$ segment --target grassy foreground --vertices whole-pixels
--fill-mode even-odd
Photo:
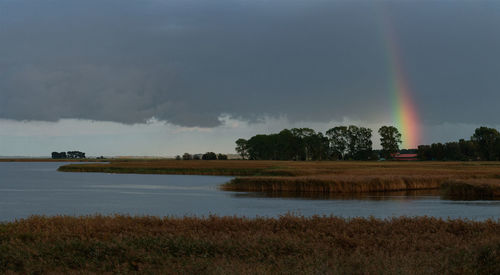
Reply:
[[[500,162],[306,162],[272,161],[196,161],[154,160],[141,161],[133,160],[131,161],[113,161],[108,164],[73,164],[60,167],[59,171],[74,172],[138,173],[151,174],[182,174],[205,175],[220,175],[237,176],[234,180],[222,186],[222,190],[236,191],[281,192],[303,192],[341,193],[380,192],[431,189],[441,189],[446,182],[446,186],[442,192],[459,195],[464,193],[456,190],[462,188],[458,182],[464,180],[468,181],[473,180],[476,184],[471,184],[470,188],[474,189],[482,186],[482,181],[495,188],[500,188]],[[494,198],[500,196],[498,192],[492,192]]]
[[[457,220],[445,221],[433,218],[397,218],[386,220],[356,218],[348,220],[334,217],[315,217],[309,218],[286,216],[276,219],[250,219],[231,217],[182,218],[129,217],[125,216],[59,217],[34,217],[0,225],[0,273],[106,273],[226,274],[402,274],[498,274],[500,267],[500,221],[477,222]]]

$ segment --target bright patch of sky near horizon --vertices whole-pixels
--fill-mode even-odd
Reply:
[[[228,153],[234,153],[234,141],[239,137],[248,138],[258,133],[271,133],[278,132],[284,128],[301,127],[310,127],[323,132],[334,126],[355,124],[370,128],[374,130],[373,142],[376,149],[380,148],[378,135],[376,131],[382,124],[367,124],[360,121],[353,121],[346,118],[342,121],[320,122],[292,122],[285,117],[275,118],[266,117],[258,122],[251,123],[226,116],[220,116],[221,125],[214,127],[182,127],[156,120],[151,120],[145,124],[137,124],[129,125],[113,122],[109,122],[67,119],[56,122],[36,122],[5,120],[0,120],[0,126],[2,130],[0,134],[0,156],[30,156],[35,157],[46,156],[53,151],[83,150],[89,156],[152,156],[163,157],[179,155],[185,152],[194,153],[203,153],[209,151]],[[429,142],[438,141],[452,141],[459,138],[468,139],[478,125],[466,124],[443,124],[431,126],[424,129],[428,134]]]
[[[0,0],[0,155],[45,155],[49,152],[73,149],[86,151],[93,155],[174,155],[185,151],[194,152],[214,151],[232,152],[235,138],[278,131],[286,127],[305,126],[324,131],[333,126],[352,123],[371,127],[375,131],[381,124],[392,124],[391,73],[379,16],[390,16],[408,84],[422,123],[422,143],[469,138],[475,127],[482,125],[500,125],[500,1],[369,1],[275,0],[269,1],[133,0],[56,0],[46,1],[24,0]],[[158,120],[146,122],[154,116]]]

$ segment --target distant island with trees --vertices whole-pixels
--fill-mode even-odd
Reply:
[[[208,152],[204,154],[194,154],[184,153],[182,156],[178,155],[174,158],[177,160],[227,160],[228,156],[224,154],[218,153],[220,154],[217,154],[213,152]]]
[[[52,152],[51,156],[53,160],[54,159],[84,159],[86,158],[86,154],[84,152],[76,151],[70,151],[66,152]]]

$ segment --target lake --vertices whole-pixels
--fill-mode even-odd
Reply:
[[[165,216],[207,216],[213,214],[221,216],[275,217],[289,213],[306,216],[319,215],[332,215],[344,217],[368,217],[385,218],[397,216],[429,216],[445,218],[465,218],[473,220],[500,219],[500,201],[460,201],[444,200],[434,191],[405,192],[378,194],[365,194],[361,196],[334,196],[310,195],[305,197],[292,194],[267,194],[219,191],[218,186],[230,180],[232,177],[208,176],[175,175],[104,174],[100,173],[64,173],[56,171],[58,167],[68,163],[32,162],[0,162],[0,221],[10,221],[35,215],[60,215],[119,214]]]

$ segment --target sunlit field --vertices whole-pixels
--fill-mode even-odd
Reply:
[[[499,195],[500,181],[500,162],[343,162],[304,162],[282,161],[246,161],[242,160],[224,161],[208,161],[146,160],[142,161],[132,160],[130,161],[113,161],[108,164],[73,164],[63,166],[58,170],[68,172],[141,173],[148,174],[179,174],[222,175],[237,176],[233,180],[220,187],[224,190],[241,191],[346,193],[401,191],[409,190],[440,189],[450,194],[457,195],[465,194],[463,190],[463,183],[467,182],[468,189],[482,189],[479,193],[486,196],[495,197]]]

